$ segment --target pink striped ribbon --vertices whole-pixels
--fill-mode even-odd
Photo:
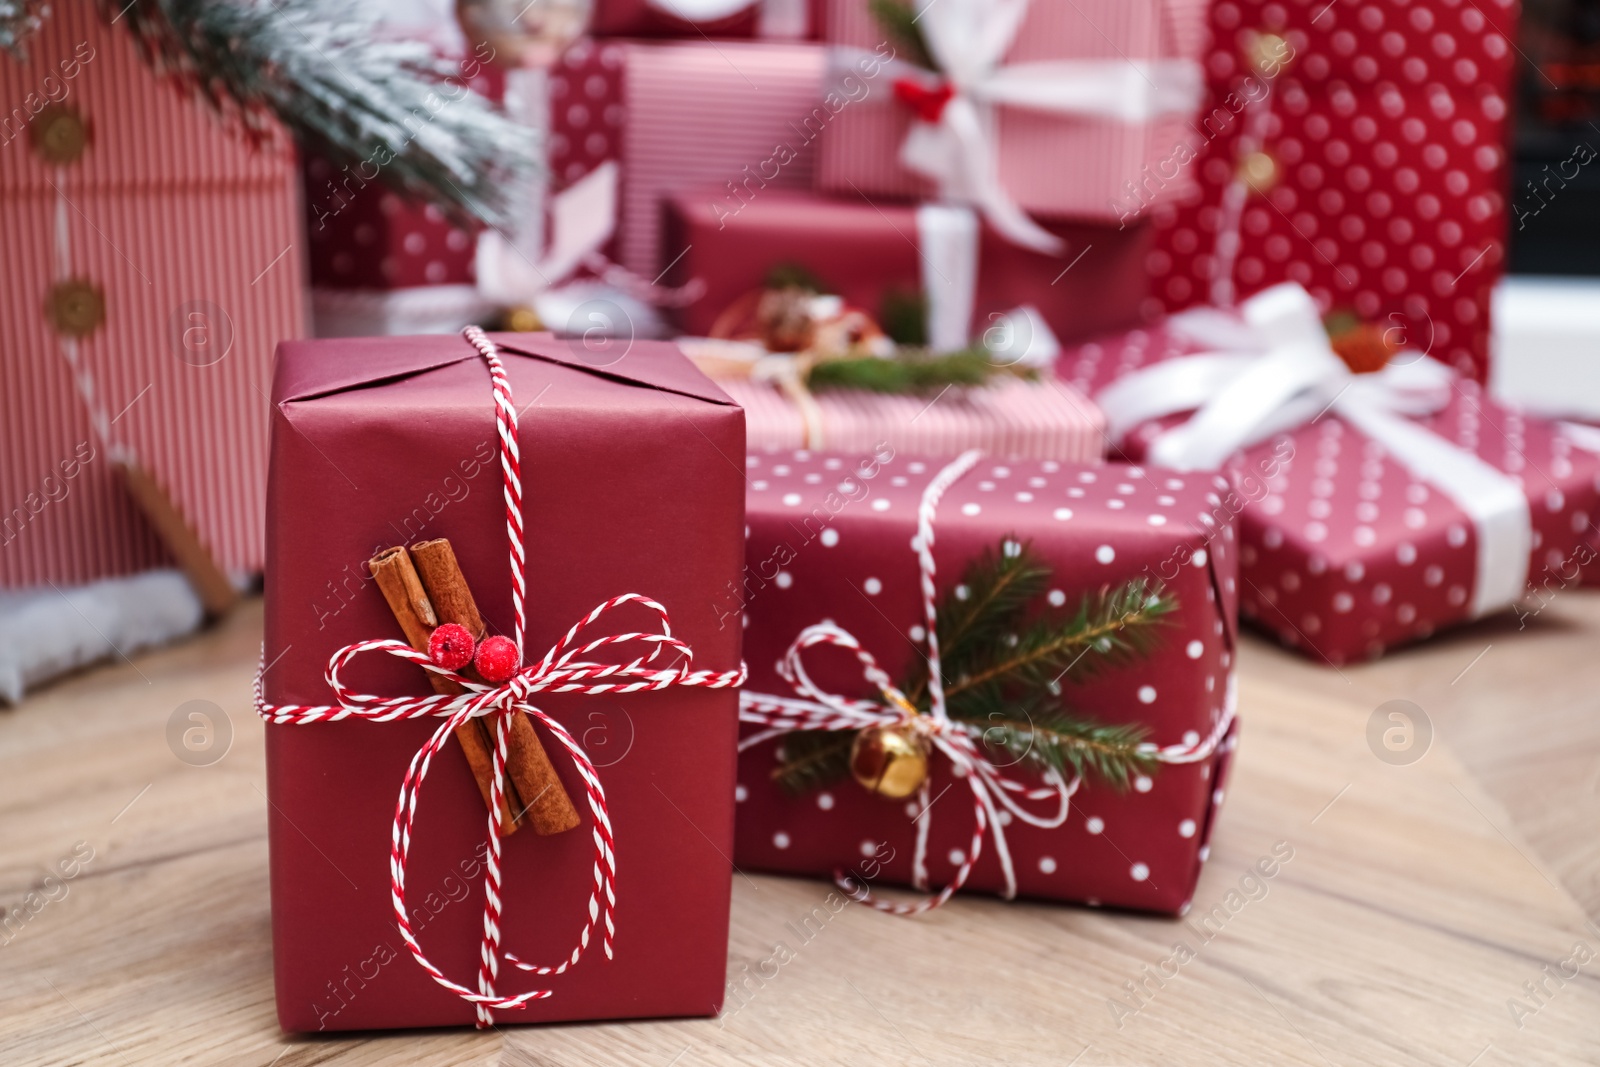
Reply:
[[[504,957],[516,967],[542,976],[562,974],[580,961],[598,921],[603,927],[602,944],[607,959],[612,957],[615,863],[613,831],[599,774],[581,746],[559,722],[528,701],[534,693],[621,694],[686,686],[721,688],[742,686],[747,671],[693,671],[693,649],[672,634],[666,607],[642,595],[630,593],[605,600],[576,623],[536,664],[522,668],[503,685],[487,686],[433,664],[427,655],[398,640],[372,640],[350,644],[332,655],[325,676],[338,704],[321,706],[266,704],[259,675],[255,686],[258,715],[273,724],[306,724],[362,717],[378,723],[434,716],[445,720],[413,757],[400,787],[391,834],[391,898],[399,932],[417,963],[439,984],[475,1006],[479,1028],[492,1024],[492,1009],[515,1009],[553,994],[549,987],[507,996],[495,992],[501,954],[501,850],[499,812],[503,795],[511,716],[524,713],[541,723],[572,758],[593,816],[594,882],[587,905],[587,921],[571,954],[556,965],[531,964],[507,952]],[[489,807],[484,923],[476,991],[448,978],[424,953],[413,932],[406,900],[406,872],[417,805],[432,759],[460,725],[477,716],[493,716],[495,728],[494,769]],[[490,371],[501,447],[516,643],[524,663],[525,561],[522,535],[520,462],[513,394],[493,342],[475,326],[463,332],[484,358]],[[459,695],[385,697],[355,692],[341,682],[340,671],[359,654],[381,651],[453,680],[467,691]],[[655,614],[657,627],[649,631],[610,633],[587,639],[583,634],[612,611],[631,602]],[[603,649],[636,657],[625,663],[593,662],[589,655]],[[649,666],[665,651],[677,661],[671,666]]]
[[[779,674],[793,686],[799,698],[744,691],[740,700],[740,721],[768,727],[740,741],[741,751],[796,730],[852,730],[885,726],[911,729],[950,761],[954,774],[967,783],[973,799],[973,829],[970,844],[952,880],[943,889],[911,904],[883,901],[841,871],[834,875],[839,887],[861,903],[901,916],[920,914],[942,905],[965,883],[980,856],[985,837],[991,829],[1009,900],[1017,892],[1014,868],[997,805],[1027,824],[1049,830],[1064,825],[1081,778],[1067,780],[1051,768],[1032,787],[1005,776],[978,745],[984,726],[950,719],[946,707],[937,630],[934,517],[942,495],[975,465],[984,453],[971,449],[940,470],[924,490],[918,509],[918,533],[913,543],[918,557],[928,665],[929,712],[920,714],[852,634],[829,621],[802,629],[778,665]],[[824,690],[811,679],[802,661],[805,649],[825,644],[853,651],[867,681],[881,693],[883,700],[851,699]],[[1190,744],[1140,746],[1155,761],[1170,764],[1196,763],[1210,757],[1228,734],[1235,719],[1231,695],[1224,713],[1209,735]],[[920,889],[927,889],[927,851],[932,819],[929,783],[925,781],[919,795],[912,882]],[[1054,799],[1055,809],[1041,816],[1022,804]]]

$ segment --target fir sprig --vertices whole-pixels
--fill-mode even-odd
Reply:
[[[812,389],[847,388],[894,394],[923,393],[949,386],[982,386],[1003,373],[1028,378],[1035,376],[1031,370],[997,366],[985,348],[974,347],[940,355],[931,355],[915,349],[902,349],[891,358],[867,357],[820,360],[810,371],[806,382]]]
[[[1145,747],[1146,729],[1138,724],[1104,724],[1071,712],[1062,697],[1063,686],[1104,670],[1134,662],[1156,649],[1161,628],[1178,603],[1159,583],[1137,579],[1084,596],[1073,612],[1039,610],[1037,602],[1048,586],[1053,570],[1028,544],[1010,536],[969,563],[960,583],[936,604],[936,632],[940,643],[947,711],[952,718],[971,725],[974,737],[985,747],[1045,770],[1100,779],[1118,790],[1157,765],[1153,753]],[[783,738],[783,756],[772,777],[792,793],[802,793],[847,776],[854,731],[798,731]],[[924,713],[929,709],[925,674],[913,667],[902,688],[913,705]]]
[[[930,70],[937,68],[917,23],[918,13],[907,0],[868,0],[868,9],[895,47],[903,53],[902,58]]]
[[[118,19],[132,28],[144,57],[159,72],[172,74],[255,138],[266,135],[274,118],[336,165],[376,171],[389,186],[433,203],[456,222],[508,227],[515,222],[537,162],[535,136],[460,82],[457,67],[423,42],[382,40],[375,34],[371,6],[352,0],[139,0],[98,0],[104,19]]]
[[[790,794],[799,795],[843,779],[849,772],[850,754],[857,732],[849,730],[828,731],[809,730],[790,733],[782,740],[783,758],[772,772],[772,778]]]
[[[992,648],[990,664],[968,671],[946,685],[947,699],[989,685],[1015,683],[1031,688],[1056,684],[1064,672],[1076,670],[1078,677],[1146,655],[1151,650],[1157,624],[1176,607],[1176,602],[1156,584],[1137,578],[1118,587],[1083,597],[1076,613],[1064,621],[1042,619],[1017,634],[1007,636],[1000,647]]]

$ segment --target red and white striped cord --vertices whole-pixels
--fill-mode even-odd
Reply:
[[[331,656],[325,676],[336,705],[267,705],[258,671],[255,694],[258,714],[269,723],[299,725],[358,718],[381,722],[437,716],[444,720],[411,761],[400,787],[391,834],[391,899],[397,926],[414,959],[434,980],[474,1006],[479,1028],[492,1024],[492,1009],[515,1009],[554,993],[547,987],[505,997],[495,991],[501,955],[502,872],[499,812],[503,796],[511,716],[525,713],[539,722],[569,755],[582,781],[593,820],[594,880],[587,906],[587,918],[573,951],[557,965],[530,964],[507,952],[504,957],[518,968],[543,976],[560,975],[579,962],[599,922],[605,956],[613,956],[615,889],[615,843],[604,791],[595,768],[581,746],[561,724],[528,701],[536,693],[622,694],[684,686],[723,688],[742,686],[747,671],[692,671],[693,649],[673,635],[665,606],[632,592],[604,601],[576,623],[536,664],[523,667],[506,683],[490,687],[434,665],[427,655],[398,640],[371,640],[348,645]],[[406,873],[417,806],[432,759],[462,723],[479,716],[493,716],[495,740],[485,870],[485,906],[477,991],[448,978],[425,954],[412,929],[406,898]],[[489,365],[500,439],[516,637],[520,661],[524,663],[525,598],[520,459],[512,391],[492,341],[474,326],[463,332]],[[449,678],[467,691],[459,695],[385,697],[352,691],[340,678],[344,666],[365,652],[384,652]],[[585,640],[584,633],[612,612],[631,603],[655,615],[655,629],[606,634]],[[626,662],[596,662],[587,657],[602,649]],[[665,651],[674,665],[651,667]]]
[[[796,690],[797,698],[743,691],[740,698],[740,721],[768,728],[741,740],[740,751],[798,730],[856,730],[877,725],[912,728],[950,761],[954,775],[967,783],[973,799],[972,839],[951,881],[939,891],[912,903],[882,901],[842,872],[835,872],[836,883],[856,900],[895,915],[916,915],[941,906],[966,883],[991,829],[1005,884],[1004,896],[1011,899],[1017,891],[1014,867],[997,804],[1023,823],[1048,830],[1064,825],[1081,778],[1066,780],[1053,769],[1042,774],[1039,785],[1026,785],[1005,775],[976,743],[984,731],[980,725],[950,720],[946,708],[936,624],[936,567],[933,555],[935,514],[943,494],[978,462],[982,454],[975,450],[965,453],[939,471],[924,490],[918,510],[918,531],[914,544],[919,563],[928,667],[929,713],[918,714],[872,656],[849,632],[829,621],[806,627],[795,639],[778,665],[778,674]],[[884,696],[881,701],[848,698],[824,690],[813,681],[802,662],[805,650],[824,644],[851,650],[861,664],[864,678]],[[1208,736],[1188,744],[1140,746],[1144,753],[1160,763],[1178,764],[1198,762],[1211,756],[1229,735],[1235,720],[1235,690],[1230,676],[1224,709]],[[924,782],[919,797],[912,875],[914,885],[926,892],[928,879],[926,858],[932,820],[929,782]],[[1054,799],[1055,809],[1039,815],[1022,804]]]

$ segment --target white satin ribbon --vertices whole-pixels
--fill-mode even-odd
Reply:
[[[1000,65],[1026,14],[1029,0],[932,0],[920,9],[917,23],[930,53],[954,93],[936,122],[915,121],[900,153],[903,165],[937,182],[944,197],[975,204],[995,228],[1013,243],[1055,255],[1063,249],[1059,239],[1036,224],[1011,197],[1000,182],[992,108],[1006,106],[1064,116],[1104,118],[1131,123],[1195,109],[1201,97],[1202,81],[1199,65],[1189,60],[1068,60]],[[896,72],[914,77],[915,67]]]
[[[922,203],[916,210],[916,227],[926,310],[925,325],[928,344],[934,352],[956,351],[969,345],[976,335],[1000,366],[1050,367],[1060,353],[1060,343],[1036,308],[1023,304],[977,329],[974,320],[980,263],[980,223],[972,208],[948,203]]]
[[[1097,395],[1113,441],[1147,420],[1193,410],[1193,416],[1150,442],[1146,455],[1151,464],[1184,470],[1216,469],[1237,450],[1333,413],[1382,446],[1415,477],[1435,487],[1466,513],[1477,533],[1476,579],[1470,608],[1474,617],[1505,607],[1522,597],[1532,548],[1532,529],[1528,501],[1519,481],[1411,420],[1443,409],[1454,387],[1455,372],[1430,358],[1401,354],[1379,373],[1354,375],[1331,348],[1313,299],[1292,281],[1268,288],[1240,305],[1242,323],[1210,308],[1182,314],[1169,319],[1170,327],[1219,350],[1170,360],[1123,377]]]
[[[808,0],[647,0],[648,6],[676,18],[692,23],[722,21],[754,6],[756,10],[758,36],[765,38],[803,38],[808,36],[810,25]]]

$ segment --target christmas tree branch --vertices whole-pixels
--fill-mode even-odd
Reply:
[[[432,202],[455,221],[507,228],[518,218],[536,162],[535,133],[509,119],[465,85],[464,72],[421,42],[378,39],[369,8],[353,0],[140,0],[98,0],[105,20],[121,19],[136,34],[141,52],[156,70],[174,75],[223,115],[257,138],[268,135],[273,117],[337,166],[348,165],[363,182],[381,177],[391,187]],[[485,53],[463,63],[469,69],[493,57]]]
[[[38,28],[42,20],[41,11],[47,14],[48,10],[37,0],[0,0],[0,47],[19,59],[24,57],[25,51],[23,44],[24,39]]]

